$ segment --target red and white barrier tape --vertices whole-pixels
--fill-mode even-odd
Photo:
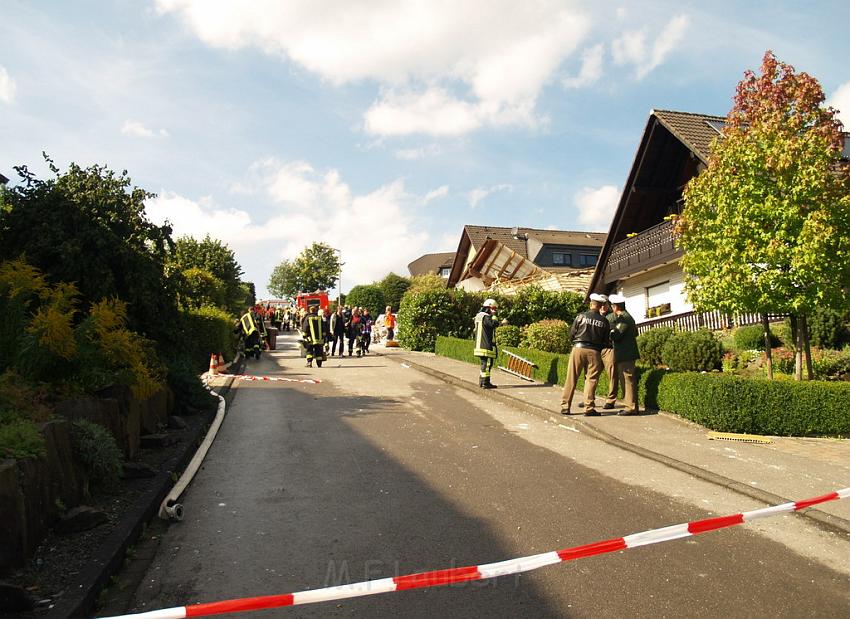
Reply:
[[[238,380],[253,381],[265,381],[274,382],[272,381],[303,383],[318,384],[322,382],[320,379],[297,379],[282,377],[254,376],[248,375],[217,374],[217,376],[228,378],[233,378]]]
[[[486,579],[525,572],[558,563],[678,539],[732,526],[759,519],[797,511],[818,504],[850,497],[850,487],[821,496],[732,515],[705,519],[643,532],[590,544],[482,565],[447,569],[330,587],[287,594],[235,599],[158,610],[123,616],[153,619],[179,619],[237,612],[253,611],[372,595],[382,593]]]

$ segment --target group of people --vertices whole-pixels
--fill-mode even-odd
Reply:
[[[590,295],[588,311],[578,314],[571,325],[570,334],[572,345],[561,402],[561,414],[569,415],[573,397],[581,371],[585,371],[583,414],[587,416],[597,416],[595,393],[599,377],[604,369],[608,378],[608,392],[602,409],[614,410],[620,383],[624,388],[625,407],[618,415],[635,415],[639,413],[635,362],[639,357],[636,322],[626,309],[624,296],[613,294],[609,296],[594,293]],[[480,359],[479,386],[485,389],[497,388],[491,381],[492,366],[497,356],[495,337],[497,304],[494,299],[486,299],[474,320],[475,324],[474,355]]]
[[[375,321],[368,308],[360,307],[338,306],[335,312],[329,316],[324,310],[312,305],[308,313],[301,323],[301,330],[307,352],[307,366],[312,366],[313,360],[326,360],[329,348],[330,356],[345,356],[345,345],[347,341],[349,357],[355,354],[359,357],[367,355],[374,336],[378,335]],[[391,307],[387,306],[382,319],[383,325],[387,330],[387,339],[393,340],[396,320]],[[321,361],[316,364],[321,367]]]

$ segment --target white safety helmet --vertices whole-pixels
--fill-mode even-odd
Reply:
[[[490,298],[487,298],[483,303],[483,307],[493,307],[493,308],[497,307],[497,303],[494,299]]]

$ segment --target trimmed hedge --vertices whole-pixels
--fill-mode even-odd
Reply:
[[[807,381],[799,382],[730,376],[720,373],[677,372],[661,369],[648,369],[638,367],[639,400],[645,408],[669,411],[716,431],[789,436],[833,436],[850,437],[850,383],[842,382]],[[533,375],[536,380],[558,385],[564,382],[568,356],[510,347],[511,351],[537,363],[540,367],[535,369]],[[478,360],[472,355],[473,341],[438,336],[436,346],[437,354],[476,364]],[[597,389],[597,396],[607,394],[607,376],[603,373],[600,377]],[[505,365],[504,352],[500,350],[497,365]],[[584,385],[581,378],[577,390]]]
[[[182,312],[182,335],[181,342],[184,349],[179,352],[188,357],[196,370],[202,371],[208,368],[210,353],[222,353],[227,360],[231,360],[235,355],[236,340],[233,331],[236,318],[218,308],[210,306],[205,306],[198,309],[186,310]]]

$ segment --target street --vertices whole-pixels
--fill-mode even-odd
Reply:
[[[240,597],[277,594],[430,570],[491,562],[588,543],[723,513],[736,500],[732,494],[608,446],[431,378],[384,356],[330,358],[322,368],[305,368],[292,335],[278,339],[278,349],[248,362],[245,374],[323,379],[321,384],[238,382],[223,426],[202,468],[183,498],[186,520],[169,526],[132,601],[132,612]],[[759,526],[746,525],[682,540],[551,566],[521,576],[254,613],[242,616],[483,617],[846,617],[850,611],[850,564],[847,543],[789,517]],[[754,506],[739,499],[733,511]],[[693,496],[703,496],[700,509]]]

